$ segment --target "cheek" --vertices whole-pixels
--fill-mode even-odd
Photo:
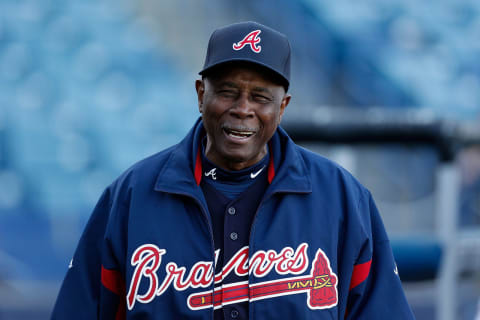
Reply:
[[[210,118],[215,119],[220,117],[224,108],[221,103],[217,102],[219,101],[215,99],[208,99],[204,104],[203,110],[204,112],[203,113],[207,115]]]
[[[221,131],[220,124],[221,123],[220,118],[221,117],[220,113],[216,112],[215,108],[212,107],[212,105],[209,105],[208,108],[204,108],[204,112],[202,114],[202,119],[206,130],[211,139],[215,140],[214,141],[218,138]]]
[[[280,113],[277,109],[273,109],[268,112],[265,112],[262,116],[263,127],[269,131],[273,131],[280,122]]]
[[[216,110],[215,105],[209,101],[206,103],[204,103],[203,108],[203,113],[204,121],[207,121],[212,122],[212,120],[216,118]]]

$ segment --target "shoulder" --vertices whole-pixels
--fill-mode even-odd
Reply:
[[[144,188],[149,188],[153,190],[154,185],[157,177],[176,149],[178,145],[174,145],[137,162],[127,169],[116,179],[113,182],[108,188],[114,199],[120,200],[124,200],[129,197],[130,194],[133,189]]]
[[[324,208],[328,208],[331,215],[336,213],[343,217],[348,214],[348,219],[352,226],[362,229],[366,234],[370,234],[371,224],[373,220],[377,220],[377,211],[372,197],[368,189],[364,186],[347,170],[335,162],[302,147],[297,146],[298,151],[305,164],[306,171],[311,180],[312,188],[312,197],[321,204],[329,204]]]
[[[348,171],[340,165],[329,159],[300,146],[295,145],[296,150],[305,167],[305,172],[311,181],[312,190],[311,199],[323,212],[327,211],[329,217],[337,217],[344,221],[344,230],[361,243],[367,238],[375,238],[375,241],[383,241],[388,238],[385,233],[382,221],[370,191],[364,186]]]
[[[347,170],[337,163],[325,157],[303,147],[296,145],[297,150],[305,164],[307,171],[311,178],[313,184],[319,184],[323,186],[328,186],[328,188],[339,188],[353,193],[359,197],[365,196],[369,193],[367,189]]]
[[[166,149],[154,154],[139,161],[134,164],[123,173],[120,178],[126,175],[133,175],[139,177],[151,177],[151,174],[157,174],[161,169],[169,160],[172,155],[176,149],[178,145],[174,145]],[[155,179],[155,177],[152,178]]]

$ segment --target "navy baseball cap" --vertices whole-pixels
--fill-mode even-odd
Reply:
[[[245,61],[260,65],[272,71],[283,79],[286,83],[286,89],[288,89],[290,77],[290,59],[291,53],[289,41],[285,35],[273,29],[258,23],[249,21],[237,23],[225,26],[215,30],[212,34],[209,41],[204,65],[203,69],[198,74],[205,75],[210,70],[215,67],[228,62],[239,61]]]

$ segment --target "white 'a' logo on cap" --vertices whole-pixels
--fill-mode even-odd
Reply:
[[[236,43],[233,43],[233,49],[237,51],[243,49],[246,45],[250,45],[250,49],[254,52],[257,53],[261,52],[261,46],[257,46],[257,45],[261,40],[262,39],[258,36],[261,32],[261,30],[256,30],[249,33],[240,41]]]

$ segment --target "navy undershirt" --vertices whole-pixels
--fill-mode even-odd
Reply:
[[[252,222],[263,195],[268,185],[267,168],[269,161],[269,153],[260,161],[252,166],[238,171],[230,171],[219,168],[206,157],[202,147],[202,174],[201,187],[206,199],[212,222],[215,250],[221,249],[215,269],[215,274],[221,273],[224,263],[228,262],[234,254],[244,247],[249,245],[249,235]],[[248,301],[228,305],[214,311],[215,320],[224,319],[248,319]],[[223,285],[248,280],[248,275],[241,277],[232,272],[223,281]],[[215,288],[221,285],[216,283]]]
[[[202,147],[202,154],[203,180],[211,185],[229,199],[233,199],[237,197],[251,185],[255,182],[258,176],[267,171],[267,167],[269,162],[269,153],[261,160],[255,164],[247,168],[236,171],[228,171],[217,166],[206,157],[204,149]]]

